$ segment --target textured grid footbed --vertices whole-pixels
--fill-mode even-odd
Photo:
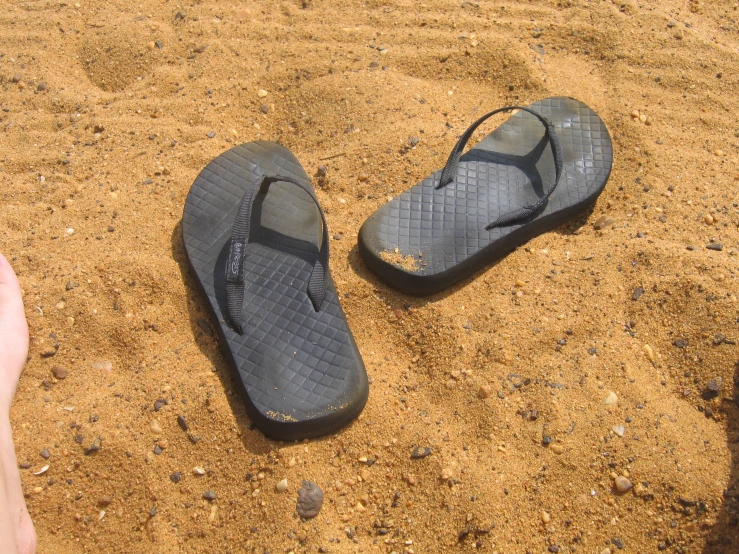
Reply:
[[[423,295],[439,291],[465,278],[534,237],[558,226],[591,206],[605,186],[612,166],[612,143],[605,125],[598,115],[583,103],[570,98],[556,97],[539,101],[528,107],[552,121],[563,148],[564,166],[560,181],[543,211],[525,223],[485,230],[486,226],[505,213],[533,202],[542,196],[554,179],[555,169],[553,154],[542,123],[533,115],[523,111],[518,112],[461,157],[454,181],[441,189],[435,189],[441,174],[441,169],[381,207],[363,225],[359,234],[359,251],[370,269],[392,286],[409,294]]]
[[[316,312],[307,294],[308,281],[319,252],[322,225],[318,208],[307,193],[292,183],[276,182],[255,199],[250,236],[244,260],[245,289],[241,319],[243,335],[238,334],[226,324],[225,271],[235,213],[246,191],[267,176],[279,176],[310,184],[310,180],[294,156],[284,147],[270,142],[260,141],[237,146],[217,157],[197,177],[187,197],[183,217],[183,234],[188,260],[205,297],[217,329],[223,353],[242,384],[247,410],[254,423],[267,435],[284,440],[294,440],[330,433],[345,425],[360,413],[368,397],[368,382],[361,356],[350,331],[329,273],[327,277],[326,295],[320,310]]]

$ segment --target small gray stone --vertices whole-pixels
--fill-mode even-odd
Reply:
[[[632,296],[632,300],[636,301],[637,300],[644,294],[644,289],[641,287],[637,287],[634,291]]]
[[[211,490],[207,490],[203,493],[202,497],[208,501],[212,501],[216,499],[216,493]]]
[[[202,329],[205,334],[211,337],[215,336],[213,331],[207,322],[202,318],[198,318],[197,321],[198,326]]]
[[[166,399],[161,398],[157,400],[156,400],[154,404],[154,411],[159,411],[163,407],[169,403]]]
[[[432,451],[430,447],[423,447],[419,446],[414,449],[411,454],[411,459],[421,459],[431,455]]]
[[[47,84],[44,82],[42,82],[37,85],[37,90],[41,92],[47,90]]]
[[[720,391],[723,381],[724,380],[720,377],[718,378],[714,378],[708,381],[707,388],[709,391],[718,393]]]
[[[299,515],[305,519],[309,519],[317,516],[321,509],[323,503],[324,495],[320,487],[315,483],[308,481],[303,481],[301,487],[298,492],[297,510]]]
[[[625,493],[629,491],[633,486],[630,480],[620,475],[615,478],[614,483],[616,488],[619,493]]]
[[[179,426],[183,431],[187,432],[189,428],[189,427],[185,418],[183,415],[178,415],[177,420]]]
[[[211,132],[213,131],[209,132],[208,131],[207,136],[209,138],[214,138],[216,136],[215,132]]]
[[[722,251],[724,246],[720,243],[711,243],[706,246],[706,248],[711,250],[718,251]]]
[[[44,459],[48,459],[50,456],[49,450],[45,448],[40,452],[40,456],[44,458]]]

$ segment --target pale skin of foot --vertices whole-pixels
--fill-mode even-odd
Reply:
[[[11,266],[4,256],[0,253],[0,553],[33,554],[36,549],[36,534],[25,503],[15,453],[9,416],[12,402],[19,379],[27,358],[29,337],[19,283]]]

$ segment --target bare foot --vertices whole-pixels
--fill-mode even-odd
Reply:
[[[12,268],[4,256],[0,253],[0,544],[4,552],[16,552],[20,554],[32,554],[36,548],[36,534],[25,503],[12,438],[9,416],[9,411],[19,378],[27,358],[29,335],[18,281]]]

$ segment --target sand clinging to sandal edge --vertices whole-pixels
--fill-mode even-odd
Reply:
[[[41,552],[380,552],[637,552],[730,553],[739,549],[739,408],[736,403],[739,125],[737,6],[724,2],[413,2],[308,0],[186,3],[81,1],[77,3],[8,3],[0,16],[0,248],[20,275],[32,337],[29,359],[11,414],[28,507],[37,529]],[[251,428],[185,263],[180,220],[187,190],[206,162],[236,144],[258,139],[279,141],[294,153],[314,179],[330,228],[332,274],[372,382],[368,404],[359,420],[339,434],[305,443],[277,444]],[[592,212],[532,241],[461,285],[427,299],[392,292],[364,267],[356,249],[356,235],[363,221],[387,200],[443,166],[460,132],[487,110],[556,95],[575,96],[599,112],[614,139],[612,178]],[[302,522],[296,513],[298,483],[314,481],[326,495],[318,517]],[[502,121],[503,115],[477,131],[481,138]],[[289,483],[286,493],[273,492],[283,478]],[[187,433],[177,425],[178,414],[187,418]]]

